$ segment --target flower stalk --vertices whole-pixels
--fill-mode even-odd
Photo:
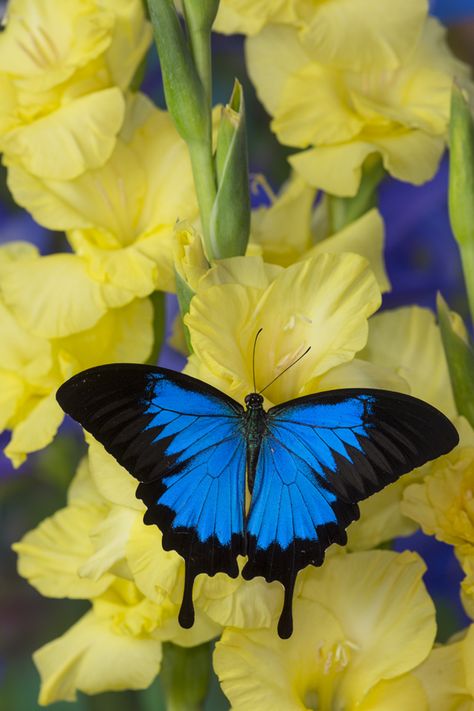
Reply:
[[[474,319],[474,122],[469,105],[459,87],[454,84],[452,94],[450,132],[450,169],[449,192],[449,210],[452,229],[459,246],[465,279],[471,318]]]

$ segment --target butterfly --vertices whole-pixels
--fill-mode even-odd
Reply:
[[[304,396],[264,410],[264,397],[256,391],[246,395],[244,407],[225,393],[193,377],[160,367],[135,364],[110,364],[85,370],[64,383],[56,394],[61,407],[104,445],[105,449],[140,482],[135,495],[146,504],[145,523],[159,526],[164,549],[177,551],[185,560],[185,584],[178,622],[187,629],[194,623],[193,586],[196,575],[223,572],[234,578],[239,575],[238,556],[248,557],[241,574],[246,581],[261,575],[268,582],[279,580],[286,592],[277,631],[282,639],[292,635],[292,601],[297,572],[309,565],[322,566],[326,548],[333,543],[344,545],[347,541],[346,527],[359,517],[358,502],[377,492],[403,474],[451,450],[458,442],[458,433],[447,417],[430,405],[409,395],[377,389],[341,389]],[[250,506],[246,508],[246,491],[250,496]]]

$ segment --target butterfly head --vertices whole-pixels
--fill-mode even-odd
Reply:
[[[258,392],[254,392],[249,394],[245,398],[245,404],[248,410],[255,409],[261,409],[264,401],[264,398]]]

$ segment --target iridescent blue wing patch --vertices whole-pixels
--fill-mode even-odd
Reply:
[[[380,490],[403,474],[451,450],[459,442],[456,430],[444,415],[426,403],[407,395],[381,390],[346,389],[307,396],[270,408],[266,418],[266,431],[263,437],[257,465],[247,528],[247,546],[248,560],[242,574],[247,579],[262,575],[267,581],[278,580],[285,586],[285,602],[279,625],[279,636],[289,637],[292,630],[292,595],[297,572],[310,564],[317,566],[322,564],[326,548],[332,543],[346,544],[347,538],[345,528],[360,515],[357,502]]]
[[[189,628],[194,620],[192,593],[194,578],[202,572],[212,575],[222,571],[235,578],[239,574],[236,557],[245,552],[244,515],[246,444],[243,423],[244,408],[220,391],[194,378],[162,368],[143,365],[114,364],[96,367],[78,374],[60,388],[57,397],[60,406],[97,439],[140,482],[136,494],[146,505],[145,523],[158,525],[163,534],[163,548],[181,553],[186,563],[185,588],[179,622]]]

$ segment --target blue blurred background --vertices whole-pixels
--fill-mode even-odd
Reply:
[[[69,422],[62,427],[62,435],[46,450],[32,457],[19,470],[14,471],[6,458],[0,453],[0,631],[0,709],[27,710],[39,708],[36,703],[38,679],[30,658],[36,648],[65,631],[88,608],[86,603],[67,600],[50,600],[43,598],[16,574],[15,558],[10,549],[10,544],[65,504],[66,490],[84,448],[75,426]],[[386,257],[393,290],[384,300],[385,308],[414,303],[433,308],[437,290],[441,291],[451,306],[466,315],[466,304],[458,252],[450,231],[447,208],[448,159],[444,158],[438,173],[431,182],[419,189],[387,178],[380,187],[380,207],[387,225]],[[289,174],[285,156],[291,151],[279,147],[268,128],[268,119],[246,77],[242,50],[243,38],[215,36],[215,100],[227,101],[234,75],[244,82],[248,111],[251,172],[265,174],[273,188],[277,189]],[[426,582],[437,604],[440,642],[446,640],[452,633],[468,623],[459,602],[457,591],[462,574],[450,548],[419,533],[412,537],[396,542],[396,550],[417,549],[430,565]],[[42,229],[22,210],[15,206],[8,193],[3,171],[0,175],[0,243],[20,239],[33,241],[44,254],[66,250],[64,236]],[[457,55],[474,66],[474,0],[432,0],[430,10],[448,25],[450,42]],[[56,704],[56,709],[133,709],[145,711],[162,708],[158,682],[145,693],[106,694],[93,698],[81,697],[77,704]],[[157,60],[153,50],[149,58],[145,89],[159,105],[164,106],[163,93]],[[179,368],[182,361],[168,346],[162,356],[168,366]],[[228,708],[223,698],[215,688],[208,709]],[[9,436],[1,435],[0,448],[6,444]],[[174,305],[170,300],[169,311],[173,313]]]

